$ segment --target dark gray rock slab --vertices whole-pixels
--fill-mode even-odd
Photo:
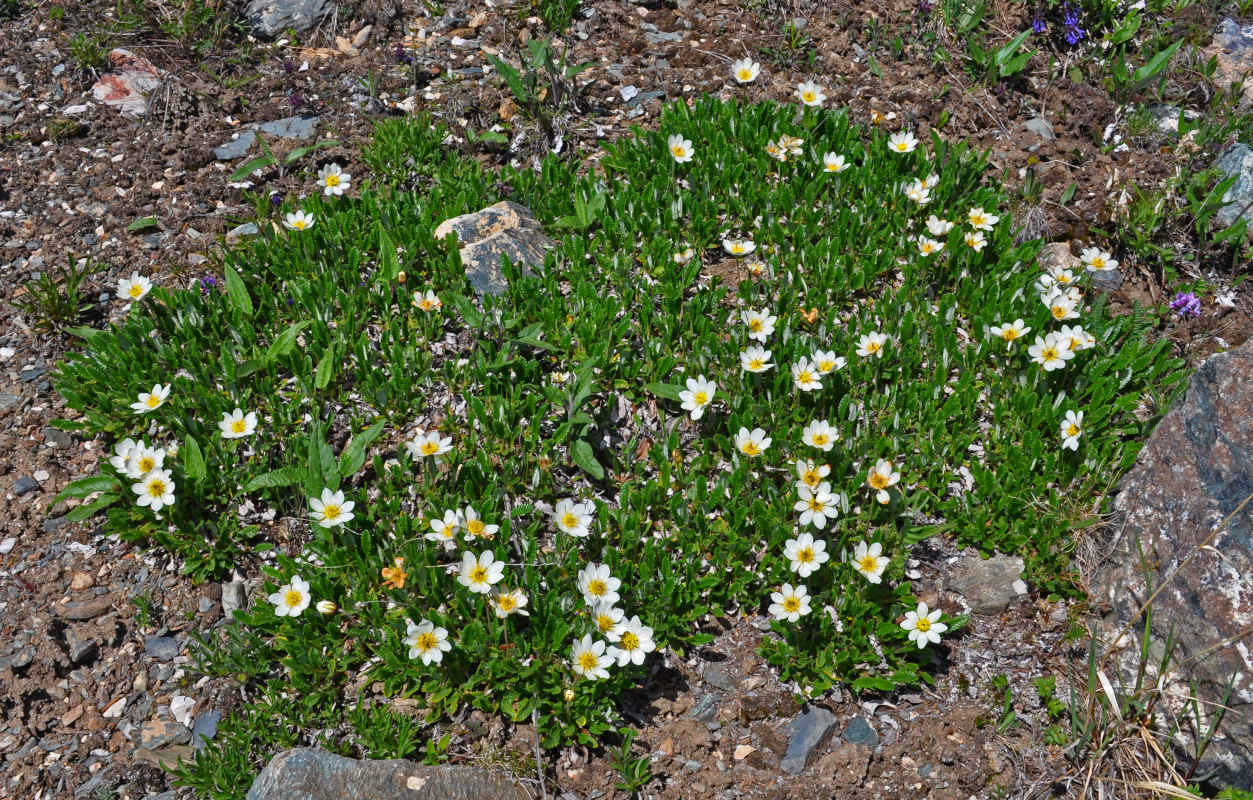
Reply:
[[[71,625],[66,628],[65,635],[71,662],[77,664],[93,657],[98,651],[99,643],[93,632],[83,625]]]
[[[1244,507],[1181,571],[1177,569],[1253,491],[1253,339],[1239,348],[1211,356],[1194,372],[1183,400],[1166,414],[1140,451],[1135,465],[1122,480],[1113,504],[1114,518],[1102,548],[1107,560],[1092,574],[1094,597],[1108,601],[1111,612],[1100,627],[1107,642],[1131,620],[1130,644],[1118,652],[1124,676],[1132,676],[1144,623],[1140,610],[1152,591],[1166,584],[1153,602],[1150,652],[1160,654],[1172,629],[1175,645],[1160,713],[1182,715],[1185,734],[1195,740],[1196,734],[1175,698],[1187,696],[1190,681],[1204,704],[1219,704],[1234,675],[1231,695],[1219,731],[1204,754],[1195,774],[1218,770],[1213,783],[1253,790],[1253,642],[1247,634],[1253,626],[1253,505]],[[1184,763],[1191,763],[1193,750],[1179,744]],[[1170,724],[1159,721],[1159,730],[1171,730]]]
[[[538,221],[530,210],[518,204],[505,201],[473,213],[445,220],[434,230],[435,240],[442,240],[451,234],[456,234],[462,263],[471,286],[480,294],[500,295],[508,288],[501,264],[502,255],[521,266],[524,273],[529,273],[532,268],[541,268],[547,251],[557,243],[544,234]]]
[[[1215,166],[1227,177],[1238,176],[1236,181],[1222,197],[1227,204],[1215,212],[1215,219],[1225,225],[1229,225],[1242,215],[1246,222],[1253,223],[1253,149],[1242,143],[1236,143],[1227,149],[1215,162]]]
[[[808,765],[815,751],[825,743],[837,725],[836,716],[826,709],[821,707],[809,707],[793,718],[788,727],[790,738],[787,750],[779,765],[782,770],[788,774],[797,775],[804,771]]]
[[[297,115],[265,123],[250,125],[238,135],[236,139],[214,148],[213,155],[217,160],[226,161],[243,158],[249,151],[257,139],[257,130],[268,137],[301,140],[307,140],[316,136],[320,117],[316,115]]]
[[[1019,127],[1032,133],[1044,140],[1052,141],[1056,138],[1053,125],[1042,117],[1035,117],[1024,122]]]
[[[333,4],[328,0],[251,0],[246,9],[244,16],[248,21],[254,35],[264,38],[272,38],[283,33],[290,28],[299,33],[310,28],[333,8]]]
[[[740,677],[736,674],[734,669],[722,664],[711,664],[704,670],[703,677],[706,682],[715,687],[727,691],[734,691],[739,688],[741,681]]]
[[[181,647],[174,638],[163,636],[146,636],[145,641],[145,654],[157,661],[171,661],[180,653]]]
[[[21,475],[14,483],[12,489],[14,495],[21,496],[39,488],[39,484],[33,477],[26,475]]]
[[[353,760],[310,748],[299,748],[279,754],[259,774],[246,796],[246,800],[342,800],[346,798],[368,798],[372,800],[530,800],[530,794],[502,775],[468,767],[447,765],[434,767],[401,760]]]
[[[865,718],[858,716],[852,721],[841,736],[844,741],[854,745],[864,746],[873,748],[879,744],[878,734]]]
[[[213,709],[198,715],[194,720],[191,733],[193,746],[197,750],[204,748],[216,735],[221,717],[221,710]]]
[[[153,719],[144,723],[140,731],[140,742],[141,746],[151,750],[155,750],[173,745],[185,744],[190,741],[191,731],[184,725],[173,720],[163,719]]]
[[[246,587],[243,581],[232,581],[222,584],[222,601],[223,614],[228,620],[232,618],[232,611],[239,609],[246,609],[247,605]]]
[[[981,558],[977,552],[967,551],[953,568],[947,586],[962,595],[976,614],[997,614],[1007,609],[1009,604],[1025,593],[1026,587],[1021,580],[1024,564],[1022,558],[999,554],[987,559]]]

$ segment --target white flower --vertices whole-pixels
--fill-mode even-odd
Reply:
[[[1051,332],[1044,338],[1037,336],[1033,345],[1028,348],[1028,353],[1034,361],[1042,366],[1045,371],[1051,371],[1065,367],[1067,362],[1073,358],[1074,354],[1069,348],[1069,339],[1063,339],[1055,332]]]
[[[973,208],[968,211],[968,222],[974,229],[984,231],[991,231],[993,226],[999,221],[999,217],[985,212],[981,206],[977,208]]]
[[[123,278],[119,280],[117,288],[117,295],[133,302],[141,300],[151,291],[152,285],[151,281],[137,272],[133,272],[130,278]]]
[[[618,641],[616,631],[624,616],[624,611],[616,607],[611,603],[597,602],[592,604],[591,617],[599,633],[612,642]]]
[[[925,188],[930,189],[936,187],[939,182],[939,176],[935,174],[929,174],[926,178],[921,180],[920,182]]]
[[[741,312],[741,319],[749,330],[748,338],[763,342],[774,332],[777,316],[772,315],[766,310],[756,310],[750,309]]]
[[[1096,343],[1095,337],[1092,334],[1085,331],[1082,326],[1077,325],[1072,327],[1064,324],[1059,332],[1059,338],[1063,339],[1068,341],[1068,346],[1071,351],[1077,353],[1095,347]]]
[[[758,76],[760,72],[760,65],[749,58],[745,58],[734,61],[731,66],[733,78],[740,84],[745,84],[753,82]]]
[[[1073,271],[1061,265],[1053,265],[1047,268],[1047,274],[1051,280],[1057,284],[1068,286],[1075,282],[1075,277]]]
[[[908,637],[910,641],[916,642],[918,648],[922,649],[929,643],[940,643],[940,634],[947,630],[947,625],[938,621],[942,612],[937,610],[929,612],[926,602],[920,602],[916,611],[907,611],[905,620],[901,623],[901,627],[910,633]]]
[[[802,616],[810,613],[811,609],[807,590],[804,585],[793,586],[785,583],[779,592],[773,592],[771,598],[773,602],[769,609],[769,613],[773,615],[777,621],[796,622]]]
[[[826,420],[814,420],[804,427],[802,433],[802,442],[808,445],[829,453],[835,442],[839,440],[839,435],[835,428]]]
[[[155,384],[150,392],[141,392],[138,396],[138,402],[131,404],[131,408],[138,414],[146,413],[154,410],[160,407],[167,398],[171,389],[171,384]]]
[[[964,240],[967,245],[976,252],[980,252],[985,247],[987,243],[982,231],[976,230],[965,235]]]
[[[175,485],[168,470],[157,468],[145,474],[138,483],[132,484],[132,489],[138,496],[137,504],[142,507],[150,506],[154,512],[159,512],[163,507],[174,504],[175,500],[174,493]]]
[[[145,446],[142,439],[137,443],[132,439],[128,437],[115,445],[114,450],[115,455],[109,459],[110,463],[117,472],[121,474],[127,474],[131,451],[137,447],[143,448]]]
[[[741,365],[743,370],[750,372],[759,373],[767,371],[774,366],[770,361],[772,355],[771,351],[759,346],[750,346],[741,353]]]
[[[497,617],[503,619],[516,613],[525,616],[530,616],[525,609],[529,602],[528,598],[521,590],[516,588],[508,591],[503,590],[499,587],[493,587],[491,601]]]
[[[918,246],[920,254],[924,257],[937,253],[943,250],[944,246],[944,242],[934,240],[921,235],[918,239]]]
[[[281,587],[274,593],[269,595],[267,599],[276,606],[275,611],[276,616],[283,617],[297,617],[311,603],[311,596],[309,592],[309,583],[298,576],[293,576],[289,583]]]
[[[428,289],[424,293],[416,290],[410,303],[413,307],[428,313],[439,311],[442,307],[442,301],[433,291]]]
[[[458,516],[458,526],[466,532],[467,538],[472,539],[492,539],[499,529],[498,525],[485,523],[473,507],[467,505]]]
[[[1068,410],[1060,428],[1063,449],[1077,450],[1080,438],[1084,432],[1082,427],[1084,411],[1075,412]]]
[[[693,145],[691,140],[685,138],[680,134],[673,134],[668,137],[668,148],[676,163],[686,163],[692,161],[693,157]]]
[[[873,332],[861,336],[858,344],[857,355],[863,357],[875,357],[882,358],[884,346],[888,343],[888,336],[880,332]]]
[[[911,132],[902,131],[889,136],[888,149],[901,154],[913,152],[917,148],[918,141]]]
[[[587,563],[578,575],[578,587],[583,596],[586,603],[593,606],[598,603],[615,604],[619,599],[618,589],[621,585],[621,580],[611,575],[608,565],[592,563]]]
[[[877,584],[881,583],[883,573],[890,561],[888,557],[881,555],[883,549],[881,544],[877,542],[868,545],[864,540],[855,545],[853,556],[853,563],[855,570],[864,576],[870,583]]]
[[[440,456],[452,451],[451,437],[442,437],[439,431],[424,432],[419,430],[412,440],[407,441],[405,445],[407,451],[413,458],[428,458]]]
[[[1014,342],[1032,330],[1032,328],[1024,326],[1024,321],[1020,318],[1011,323],[1006,323],[994,326],[989,329],[992,335],[999,337],[1007,342],[1007,350],[1012,348]]]
[[[755,428],[750,432],[746,427],[741,427],[734,439],[735,447],[743,454],[750,457],[760,456],[769,446],[772,440],[765,435],[765,431],[760,428]]]
[[[467,587],[472,593],[486,594],[490,592],[493,585],[500,582],[503,578],[504,563],[496,561],[493,552],[485,549],[477,558],[472,552],[463,552],[457,578],[458,582]]]
[[[700,420],[707,406],[711,404],[714,398],[717,386],[713,381],[706,380],[702,374],[698,378],[688,378],[686,382],[687,390],[681,391],[679,395],[682,402],[682,409],[689,412],[692,420]]]
[[[938,237],[945,236],[953,229],[954,223],[937,217],[933,213],[928,219],[926,223],[928,229],[931,234]]]
[[[798,479],[796,485],[797,489],[804,488],[815,490],[824,483],[824,479],[830,474],[831,468],[827,464],[819,465],[809,459],[798,459],[795,466]]]
[[[352,520],[355,515],[351,512],[355,505],[355,501],[346,501],[344,493],[340,491],[333,492],[328,488],[323,488],[320,498],[308,498],[311,510],[310,519],[323,527],[331,527],[343,525]]]
[[[438,664],[442,661],[443,653],[451,650],[451,644],[447,641],[448,631],[442,627],[436,627],[430,620],[423,620],[417,624],[407,620],[407,635],[402,639],[403,643],[409,647],[408,656],[411,660],[420,658],[423,664],[428,666],[433,663]]]
[[[1042,300],[1048,296],[1055,288],[1056,282],[1055,278],[1050,274],[1041,274],[1033,284],[1033,289],[1038,293]]]
[[[839,173],[847,170],[849,167],[843,155],[839,155],[833,152],[823,155],[824,170],[828,172]]]
[[[558,501],[552,515],[552,521],[559,529],[568,534],[580,538],[588,536],[590,532],[590,526],[593,520],[593,512],[590,503],[576,502],[570,499],[563,499]]]
[[[338,605],[333,601],[329,600],[322,600],[317,603],[315,607],[317,611],[325,616],[330,616],[336,613],[339,609]]]
[[[769,156],[781,162],[786,162],[788,155],[787,149],[783,145],[772,140],[769,140],[764,148]]]
[[[826,351],[818,350],[811,356],[811,363],[821,374],[826,375],[843,368],[846,364],[846,358],[835,356],[834,351]]]
[[[794,506],[794,510],[801,512],[800,525],[804,526],[811,523],[820,530],[824,528],[828,519],[834,519],[837,515],[836,498],[828,491],[823,491],[823,484],[813,490],[806,486],[798,488],[799,499]]]
[[[1077,308],[1077,304],[1070,295],[1058,288],[1054,288],[1050,293],[1040,298],[1044,305],[1049,308],[1050,314],[1054,320],[1061,321],[1078,318],[1080,315]]]
[[[808,392],[822,389],[821,378],[822,374],[818,368],[810,363],[807,357],[803,356],[792,366],[791,370],[794,382],[799,389]]]
[[[304,231],[313,226],[314,222],[314,215],[307,213],[302,210],[294,212],[290,212],[285,215],[284,224],[287,229]]]
[[[1117,260],[1113,259],[1111,254],[1094,247],[1092,248],[1086,248],[1082,251],[1081,260],[1089,270],[1096,271],[1103,271],[1116,269],[1119,263]]]
[[[425,534],[425,539],[443,544],[446,549],[452,549],[455,542],[455,534],[460,529],[461,517],[456,510],[446,510],[442,518],[438,517],[432,519],[429,524],[433,532]]]
[[[695,249],[691,247],[686,247],[685,249],[677,251],[673,255],[673,259],[676,265],[683,266],[688,265],[695,256]]]
[[[930,202],[930,191],[920,182],[917,181],[905,188],[905,195],[912,201],[919,205],[924,205]]]
[[[754,251],[756,246],[754,242],[748,239],[734,239],[724,238],[722,241],[722,246],[727,253],[735,256],[746,255]]]
[[[256,412],[249,412],[245,415],[241,408],[236,407],[232,413],[223,412],[222,419],[219,423],[222,439],[236,439],[255,434],[257,426]]]
[[[822,540],[815,541],[812,535],[808,533],[802,533],[795,539],[788,539],[785,544],[784,557],[790,561],[790,569],[802,578],[806,578],[828,561],[830,556],[826,551],[826,542]]]
[[[821,106],[826,98],[823,87],[813,82],[801,82],[796,89],[795,94],[802,103],[807,106]]]
[[[129,452],[124,471],[127,478],[134,480],[141,479],[152,470],[163,468],[164,459],[167,453],[163,448],[148,448],[142,441],[133,446]]]
[[[893,465],[891,461],[879,458],[868,474],[867,485],[876,491],[876,499],[881,504],[887,504],[891,498],[887,490],[898,483],[901,477],[900,473],[893,470]]]
[[[341,195],[349,188],[351,175],[343,172],[341,167],[335,163],[325,165],[317,174],[318,178],[317,185],[324,187],[324,196]]]
[[[609,655],[605,654],[606,643],[598,640],[593,642],[591,635],[587,633],[581,640],[577,640],[572,644],[570,660],[575,673],[582,677],[591,680],[609,678],[608,667],[613,665],[615,659]]]
[[[618,667],[624,667],[628,664],[642,665],[645,659],[646,654],[655,650],[654,633],[653,629],[643,625],[638,616],[633,616],[630,621],[619,625],[615,633],[617,637],[616,644],[608,647],[607,654],[612,658],[617,659]]]
[[[779,146],[793,156],[799,156],[803,154],[803,147],[804,140],[799,138],[788,135],[781,135],[778,141]]]

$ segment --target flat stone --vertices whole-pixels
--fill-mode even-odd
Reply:
[[[316,135],[318,122],[320,118],[316,115],[298,115],[251,126],[260,132],[268,136],[290,139],[305,140],[312,138]]]
[[[136,748],[134,759],[149,763],[162,769],[174,769],[178,767],[180,760],[185,762],[193,760],[195,751],[188,745],[173,745],[154,750],[146,747]]]
[[[1248,106],[1252,97],[1249,82],[1245,79],[1245,73],[1253,73],[1253,25],[1241,25],[1231,18],[1226,18],[1219,23],[1208,52],[1217,58],[1218,84],[1224,88],[1229,84],[1245,80],[1241,106]]]
[[[789,774],[798,775],[806,769],[814,752],[824,744],[837,725],[836,717],[826,708],[810,706],[792,719],[788,727],[791,736],[786,753],[780,762],[780,768]]]
[[[194,749],[199,750],[206,746],[216,735],[221,717],[221,710],[213,709],[202,713],[195,718],[192,728],[192,741]]]
[[[34,646],[26,646],[11,655],[0,657],[0,670],[7,668],[15,670],[23,669],[31,663],[37,651]]]
[[[245,130],[239,134],[237,138],[213,149],[214,156],[217,160],[226,161],[243,158],[256,140],[256,133],[252,130]]]
[[[874,748],[878,744],[879,740],[878,734],[864,717],[859,716],[854,718],[840,737],[850,744]]]
[[[1023,122],[1019,127],[1032,133],[1044,140],[1052,141],[1056,138],[1052,124],[1046,120],[1040,117],[1036,117]]]
[[[47,533],[51,533],[55,532],[66,525],[69,521],[66,517],[61,517],[44,519],[41,524],[42,529]]]
[[[521,265],[524,274],[528,274],[531,268],[542,268],[547,251],[557,244],[542,232],[540,223],[530,210],[518,204],[505,201],[473,213],[445,220],[435,230],[433,235],[436,240],[443,240],[450,234],[456,234],[462,263],[472,287],[480,294],[499,295],[506,290],[507,284],[501,264],[501,256],[507,256],[513,263]]]
[[[191,731],[185,726],[173,720],[159,718],[146,721],[140,729],[140,745],[150,750],[158,750],[168,746],[185,744],[189,742],[191,737]]]
[[[98,102],[118,109],[124,118],[139,119],[147,113],[147,97],[160,86],[166,74],[146,59],[128,50],[116,48],[109,53],[110,72],[101,76],[93,86],[93,98]]]
[[[342,800],[346,798],[369,798],[373,800],[530,800],[530,793],[500,774],[463,766],[427,766],[404,760],[353,760],[311,748],[301,748],[278,754],[259,774],[246,796],[246,800]]]
[[[627,109],[634,109],[647,102],[653,99],[661,98],[665,98],[665,91],[651,90],[650,91],[639,93],[632,97],[627,103]]]
[[[1171,104],[1161,103],[1150,104],[1146,109],[1151,116],[1158,130],[1163,133],[1177,135],[1179,131],[1179,125],[1180,107]],[[1200,117],[1200,113],[1185,109],[1182,113],[1185,120],[1192,121]]]
[[[678,42],[682,41],[682,34],[675,32],[651,31],[644,34],[646,41],[651,44],[661,44]]]
[[[1021,584],[1016,586],[1020,581],[1024,567],[1023,558],[998,554],[988,559],[981,558],[977,552],[967,551],[952,571],[948,586],[964,597],[976,614],[997,614],[1007,609],[1010,603],[1019,599]]]
[[[1230,147],[1216,160],[1215,165],[1226,177],[1239,176],[1235,182],[1222,197],[1227,204],[1215,212],[1215,219],[1225,225],[1231,225],[1240,215],[1253,226],[1253,149],[1242,143],[1236,143]]]
[[[734,691],[740,687],[741,680],[732,669],[720,664],[711,664],[704,671],[703,678],[708,684],[725,691]]]
[[[12,490],[16,496],[21,496],[39,488],[39,484],[32,476],[22,475],[13,484]]]
[[[174,638],[163,636],[146,636],[145,641],[145,654],[157,661],[172,661],[181,651],[181,647]]]
[[[51,446],[62,448],[68,448],[72,446],[73,442],[72,436],[67,432],[58,428],[46,426],[41,429],[41,433],[44,437],[45,443]]]
[[[1128,645],[1118,652],[1124,676],[1133,676],[1144,625],[1140,611],[1151,591],[1166,586],[1153,602],[1150,659],[1159,659],[1167,637],[1173,633],[1175,649],[1158,713],[1192,719],[1177,699],[1190,695],[1189,684],[1196,684],[1196,696],[1210,702],[1221,702],[1229,680],[1234,680],[1221,725],[1196,768],[1196,775],[1216,770],[1212,783],[1253,791],[1253,655],[1239,640],[1253,625],[1253,509],[1237,515],[1179,572],[1178,568],[1253,491],[1253,340],[1238,348],[1208,357],[1192,376],[1184,398],[1164,416],[1139,453],[1135,465],[1122,479],[1113,503],[1113,516],[1100,550],[1107,558],[1093,573],[1093,596],[1107,600],[1113,612],[1099,625],[1106,644],[1133,619]],[[1192,747],[1180,744],[1175,747],[1191,763]],[[1162,721],[1161,729],[1170,731],[1170,722]],[[1184,721],[1186,735],[1196,735]]]
[[[717,717],[717,704],[715,698],[711,695],[704,695],[686,715],[689,718],[702,722],[711,722]]]
[[[99,642],[85,625],[69,625],[65,631],[65,635],[71,662],[77,664],[89,659],[98,652]]]
[[[57,616],[69,620],[86,620],[99,616],[112,608],[112,598],[106,593],[83,601],[64,603],[54,603],[53,609]]]
[[[246,609],[247,604],[246,589],[243,581],[233,581],[222,584],[222,603],[223,613],[227,619],[231,619],[232,611],[240,609]]]
[[[250,0],[244,14],[250,25],[254,35],[265,38],[272,38],[292,28],[299,33],[310,28],[334,7],[329,0]]]
[[[0,411],[5,411],[14,407],[22,400],[21,396],[19,395],[8,393],[0,393]]]

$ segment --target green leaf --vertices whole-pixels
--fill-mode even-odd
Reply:
[[[290,325],[271,345],[267,351],[265,358],[267,364],[272,363],[278,358],[289,354],[295,347],[299,333],[311,323],[305,320]]]
[[[70,498],[84,498],[96,492],[102,492],[116,489],[120,487],[119,481],[112,476],[104,475],[98,475],[71,482],[52,500],[51,506]]]
[[[693,646],[702,646],[713,642],[715,637],[711,634],[705,633],[698,633],[686,638],[688,643]]]
[[[365,449],[380,436],[386,423],[386,419],[379,419],[365,431],[353,437],[341,455],[338,467],[340,475],[344,477],[350,477],[360,470],[365,461]]]
[[[321,390],[325,389],[329,383],[334,367],[334,344],[332,343],[326,350],[316,369],[315,373],[314,384],[316,389]]]
[[[68,327],[64,328],[65,331],[86,341],[89,341],[103,333],[100,329],[93,328],[88,326],[80,327]]]
[[[473,328],[481,327],[484,315],[476,309],[471,301],[463,295],[450,293],[444,297],[456,308],[458,312],[468,325]]]
[[[852,687],[854,691],[861,692],[869,690],[885,692],[890,691],[895,688],[895,683],[889,679],[876,676],[863,676],[853,681]]]
[[[294,467],[284,467],[279,469],[256,476],[243,487],[244,492],[255,491],[259,489],[291,486],[301,482],[305,475],[305,471]]]
[[[228,180],[234,182],[242,181],[248,178],[256,169],[263,169],[276,163],[272,155],[265,155],[253,159],[247,162],[230,175]]]
[[[597,480],[603,480],[605,475],[604,467],[596,460],[592,447],[586,440],[579,439],[570,447],[570,454],[575,464]]]
[[[680,392],[684,391],[685,387],[679,385],[663,383],[649,383],[645,388],[654,395],[666,399],[681,402]]]
[[[89,504],[82,505],[70,511],[65,518],[72,522],[76,522],[86,520],[99,511],[110,505],[119,499],[120,495],[115,493],[105,493]]]
[[[287,154],[284,163],[289,164],[310,153],[325,147],[337,146],[340,142],[333,140],[323,140],[311,145],[304,146],[296,148]]]
[[[159,223],[156,217],[149,216],[138,219],[127,225],[126,230],[130,232],[139,231],[154,227],[159,227]]]
[[[206,465],[200,448],[197,442],[192,436],[188,435],[185,439],[183,449],[181,453],[185,472],[188,478],[197,482],[206,478]]]
[[[385,229],[380,226],[379,231],[379,251],[380,273],[383,278],[388,281],[395,280],[400,272],[400,266],[395,246]]]
[[[252,317],[254,313],[253,305],[250,296],[242,279],[231,265],[225,265],[224,270],[224,275],[227,293],[231,306],[247,317]]]

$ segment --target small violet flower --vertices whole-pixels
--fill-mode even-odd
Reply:
[[[1174,300],[1169,305],[1180,317],[1191,316],[1201,316],[1201,301],[1193,292],[1179,292]]]

